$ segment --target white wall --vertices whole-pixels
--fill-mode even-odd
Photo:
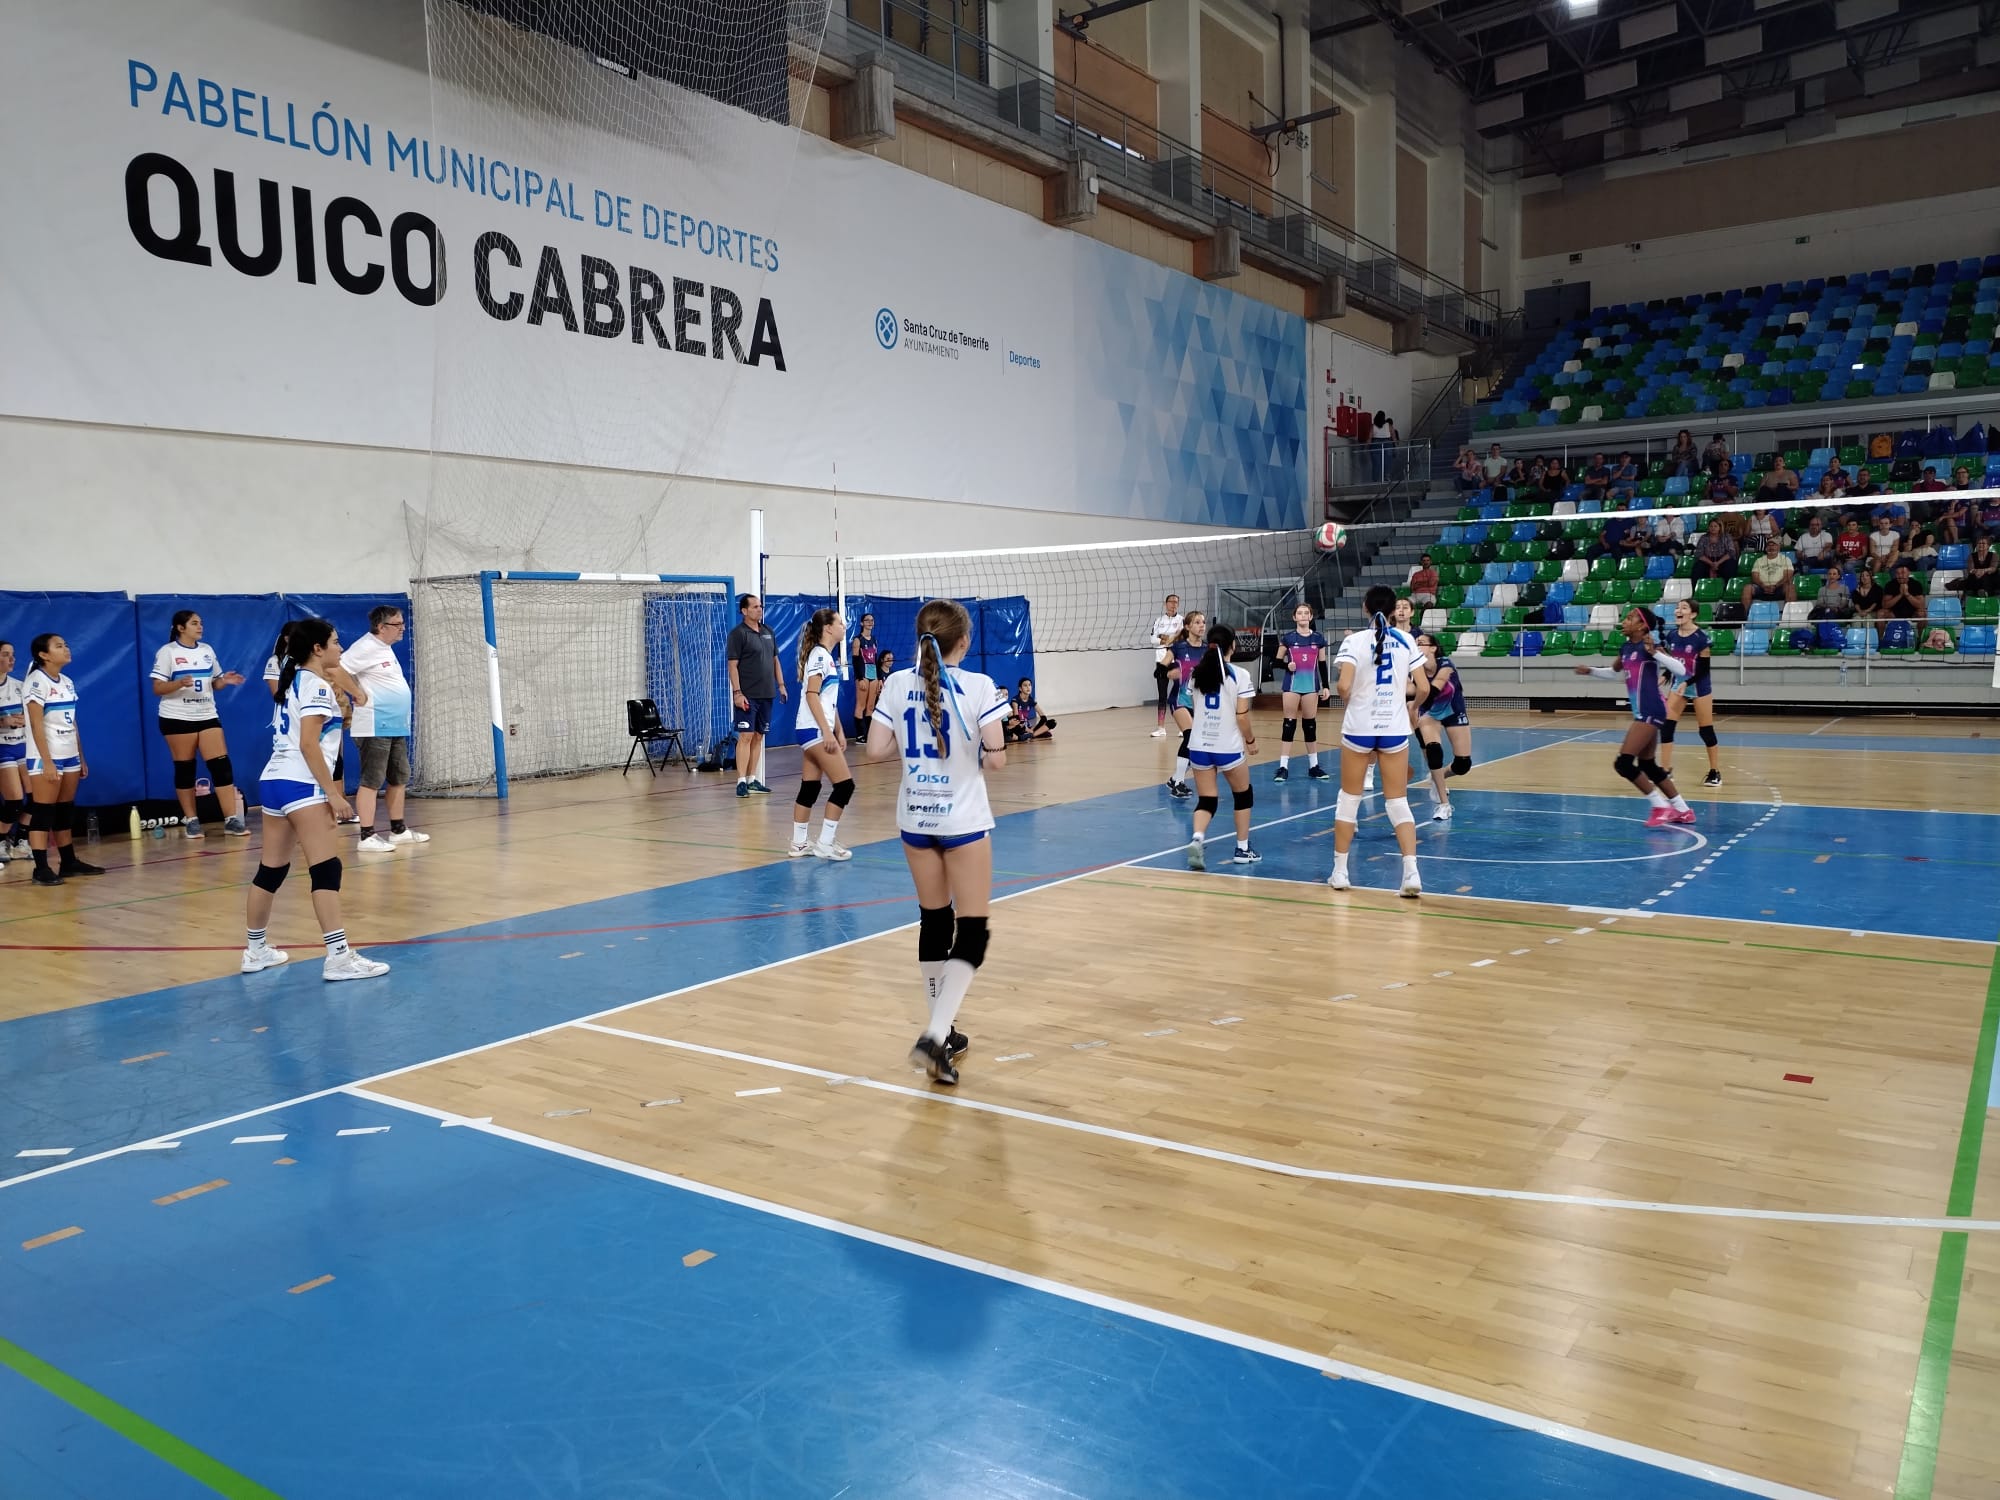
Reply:
[[[1868,270],[2000,250],[2000,189],[1988,189],[1856,212],[1843,209],[1643,242],[1636,253],[1622,245],[1586,248],[1577,264],[1561,253],[1522,261],[1518,271],[1522,289],[1589,280],[1593,305],[1597,305]]]

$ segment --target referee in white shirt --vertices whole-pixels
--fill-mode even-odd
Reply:
[[[1172,655],[1169,647],[1182,629],[1181,601],[1178,595],[1169,594],[1164,601],[1163,613],[1153,621],[1151,632],[1155,642],[1156,728],[1151,737],[1160,738],[1168,736],[1166,721],[1171,692]]]

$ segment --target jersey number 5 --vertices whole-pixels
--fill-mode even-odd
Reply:
[[[948,758],[950,751],[949,740],[950,724],[948,716],[937,738],[938,743],[934,745],[927,741],[920,743],[918,736],[919,715],[915,707],[909,707],[905,712],[906,730],[906,754],[908,758]]]

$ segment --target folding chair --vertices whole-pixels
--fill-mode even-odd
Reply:
[[[663,725],[656,702],[648,698],[627,701],[628,731],[632,738],[632,745],[621,775],[628,773],[633,756],[644,753],[649,773],[656,776],[659,769],[678,757],[686,769],[693,771],[694,765],[683,743],[681,729]],[[652,759],[651,747],[655,744],[663,744],[663,753],[657,765]]]

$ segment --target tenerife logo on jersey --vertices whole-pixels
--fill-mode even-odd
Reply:
[[[894,349],[898,343],[900,324],[892,309],[883,306],[876,314],[874,324],[876,340],[885,351]]]

